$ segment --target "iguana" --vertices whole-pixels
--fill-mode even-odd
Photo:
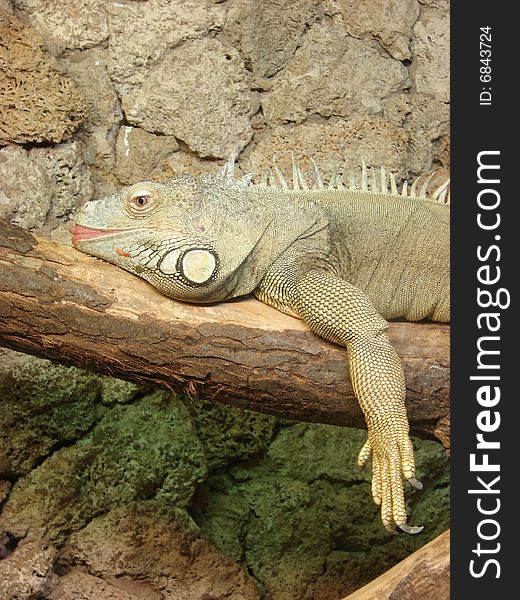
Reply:
[[[251,175],[234,178],[234,155],[219,171],[199,176],[179,175],[164,183],[148,181],[137,183],[105,198],[87,203],[77,216],[76,225],[71,228],[73,245],[78,249],[115,264],[147,280],[163,294],[184,302],[213,303],[252,293],[257,298],[283,312],[301,319],[318,335],[347,348],[352,385],[368,423],[368,438],[358,457],[360,467],[372,457],[372,495],[386,529],[395,532],[395,526],[411,534],[423,529],[407,525],[402,476],[418,489],[423,487],[415,478],[414,456],[405,406],[405,385],[402,365],[385,332],[388,319],[449,321],[449,209],[447,205],[448,181],[427,198],[428,180],[418,190],[417,182],[398,191],[395,176],[384,169],[368,169],[363,162],[360,180],[350,173],[347,183],[337,174],[325,185],[320,171],[313,162],[315,183],[309,186],[301,169],[294,162],[291,187],[276,164],[255,184]]]

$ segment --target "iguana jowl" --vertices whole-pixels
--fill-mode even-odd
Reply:
[[[373,170],[371,183],[364,163],[359,186],[353,176],[346,187],[338,176],[325,186],[316,167],[314,188],[309,189],[300,168],[293,166],[293,184],[291,189],[275,164],[264,181],[254,185],[249,178],[234,179],[234,157],[219,172],[196,177],[179,175],[165,183],[141,182],[108,197],[87,203],[78,216],[72,240],[78,249],[108,261],[142,277],[167,296],[187,302],[212,303],[251,293],[262,301],[286,313],[303,319],[315,334],[348,348],[350,379],[367,421],[368,439],[358,456],[360,466],[372,458],[372,496],[381,509],[382,523],[391,532],[397,527],[414,534],[423,528],[408,526],[404,499],[403,476],[419,489],[421,485],[415,478],[414,458],[405,405],[405,386],[402,365],[386,334],[386,319],[397,318],[449,321],[449,209],[445,203],[448,181],[427,198],[427,182],[417,191],[415,184],[398,192],[393,174]]]

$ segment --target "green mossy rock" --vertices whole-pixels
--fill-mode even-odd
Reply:
[[[220,470],[209,477],[203,494],[199,489],[193,509],[193,515],[204,533],[224,552],[246,565],[250,573],[264,585],[273,598],[284,599],[338,598],[373,578],[448,528],[449,511],[448,462],[443,449],[436,443],[416,440],[418,473],[425,484],[425,491],[420,492],[407,486],[411,523],[425,525],[425,531],[417,536],[398,535],[390,536],[381,525],[377,507],[372,503],[368,469],[362,471],[356,465],[357,454],[366,437],[366,432],[315,424],[294,424],[280,430],[263,458]]]
[[[196,486],[207,474],[206,460],[185,406],[179,399],[165,392],[156,392],[128,406],[118,405],[109,411],[88,435],[70,447],[60,449],[38,467],[15,484],[0,516],[0,529],[5,529],[17,537],[33,530],[59,544],[71,532],[81,528],[94,517],[116,507],[137,500],[154,499],[160,504],[182,507],[189,502]]]
[[[274,416],[263,414],[205,401],[185,399],[186,404],[191,414],[198,437],[204,447],[209,468],[226,464],[235,459],[243,459],[267,450],[273,436],[277,420]]]
[[[57,448],[80,437],[92,427],[96,420],[96,408],[100,387],[100,376],[75,368],[55,364],[50,361],[4,351],[0,357],[0,476],[18,477],[25,474]]]
[[[143,387],[131,382],[104,376],[106,377],[101,377],[101,402],[107,406],[112,406],[117,403],[126,404],[132,401],[137,395],[143,391]]]
[[[1,355],[0,382],[0,475],[8,478],[0,520],[0,531],[6,531],[18,538],[28,535],[43,536],[57,544],[66,544],[73,532],[79,532],[102,515],[140,503],[199,528],[220,552],[240,563],[254,577],[266,600],[325,600],[342,597],[395,564],[449,526],[449,463],[440,444],[415,440],[418,475],[425,487],[422,493],[406,485],[410,522],[426,526],[419,536],[388,535],[381,525],[378,509],[371,501],[369,469],[360,470],[355,462],[367,432],[323,425],[285,422],[274,417],[199,400],[183,399],[162,391],[150,393],[133,384],[53,364],[44,360],[11,353]]]

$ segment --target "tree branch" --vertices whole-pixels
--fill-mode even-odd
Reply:
[[[439,600],[449,600],[450,596],[450,532],[449,529],[365,586],[348,596],[343,600],[386,600],[394,598],[412,598],[416,600],[428,600],[432,598]]]
[[[165,297],[144,281],[114,266],[94,259],[68,246],[35,236],[0,220],[0,345],[24,352],[133,381],[190,393],[211,400],[297,420],[365,427],[364,420],[348,379],[346,351],[313,335],[304,324],[253,299],[248,299],[210,306],[186,305]],[[449,446],[449,326],[436,324],[390,323],[389,337],[404,363],[407,383],[407,406],[413,432],[424,437],[437,438]]]

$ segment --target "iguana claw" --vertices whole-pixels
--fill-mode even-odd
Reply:
[[[412,477],[408,479],[409,482],[414,488],[418,490],[422,490],[423,488],[423,484],[419,481],[413,477]]]
[[[397,527],[404,532],[409,534],[411,535],[415,535],[423,531],[424,527],[425,526],[410,526],[406,524],[401,524],[397,525]]]

